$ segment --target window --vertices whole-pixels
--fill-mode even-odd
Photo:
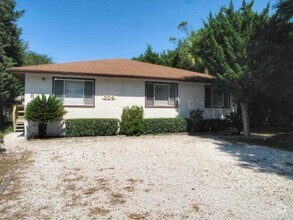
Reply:
[[[53,92],[58,99],[62,100],[64,105],[71,106],[93,106],[94,104],[94,80],[80,79],[68,79],[54,78],[53,83]]]
[[[213,107],[218,108],[229,107],[230,105],[230,97],[229,93],[227,93],[223,92],[215,87],[211,86],[205,86],[205,107]]]
[[[159,83],[147,82],[146,85],[146,107],[177,107],[178,86],[177,84],[163,83]]]

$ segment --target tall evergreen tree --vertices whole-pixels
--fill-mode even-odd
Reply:
[[[28,51],[25,51],[23,58],[23,66],[37,65],[44,64],[49,64],[53,63],[53,59],[47,55],[45,54],[39,54],[35,52],[27,50]]]
[[[258,73],[262,80],[262,85],[260,88],[261,99],[256,99],[258,103],[266,107],[267,111],[262,114],[266,114],[270,124],[275,126],[279,124],[283,127],[293,122],[293,60],[293,0],[280,0],[275,7],[276,11],[268,21],[264,25],[259,27],[255,33],[252,43],[251,42],[250,54],[253,58],[252,63],[253,70]]]
[[[22,65],[22,57],[24,49],[25,48],[20,38],[21,33],[21,29],[17,27],[16,21],[23,15],[24,11],[16,11],[15,8],[16,4],[14,0],[1,0],[0,3],[0,129],[2,129],[4,125],[4,110],[11,106],[11,104],[16,96],[21,94],[23,90],[20,81],[13,76],[5,72],[8,67]]]
[[[263,25],[268,19],[269,6],[260,13],[255,12],[252,8],[254,2],[247,3],[244,0],[242,6],[239,10],[235,10],[232,1],[229,7],[222,7],[219,13],[215,15],[210,14],[207,22],[204,22],[204,27],[199,32],[197,38],[193,41],[194,49],[193,53],[195,57],[200,57],[206,67],[208,67],[209,72],[215,74],[217,79],[218,85],[223,89],[232,93],[235,101],[241,105],[243,124],[244,136],[248,138],[250,137],[250,126],[248,110],[248,104],[254,88],[256,88],[260,82],[256,79],[255,74],[250,67],[250,58],[248,52],[249,45],[254,32],[258,26]]]
[[[131,58],[134,60],[155,64],[160,64],[160,57],[158,53],[154,52],[152,46],[149,44],[148,43],[145,51],[145,52],[137,57]]]
[[[22,65],[23,59],[22,55],[25,48],[24,44],[23,43],[20,38],[21,34],[21,29],[17,27],[17,23],[18,19],[22,17],[24,13],[24,10],[19,11],[15,10],[16,4],[17,3],[13,0],[1,0],[0,3],[0,28],[1,32],[0,37],[0,41],[4,47],[5,54],[6,56],[11,58],[14,66],[18,66]]]

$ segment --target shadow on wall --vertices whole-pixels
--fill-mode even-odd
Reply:
[[[47,130],[47,136],[50,137],[55,137],[64,135],[65,129],[65,124],[64,119],[63,121],[59,121],[48,123]],[[30,121],[29,121],[26,126],[26,132],[27,130],[26,138],[30,139],[38,136],[38,123]]]
[[[249,144],[236,143],[220,140],[220,138],[215,136],[207,135],[201,135],[200,138],[207,138],[216,140],[215,144],[216,144],[218,149],[233,156],[238,162],[237,164],[244,169],[250,169],[256,172],[274,173],[285,177],[292,180],[293,178],[293,153],[277,149],[259,146],[247,145]]]
[[[203,115],[205,119],[206,118],[216,119],[217,118],[224,119],[227,114],[232,111],[233,113],[234,111],[233,107],[232,109],[228,108],[206,108],[205,107]]]

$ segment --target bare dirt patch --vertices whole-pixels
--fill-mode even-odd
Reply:
[[[197,213],[198,212],[200,211],[199,205],[194,203],[193,205],[192,203],[192,210]]]
[[[128,215],[128,218],[132,220],[142,220],[147,219],[147,218],[149,215],[149,213],[147,212],[145,213],[132,213]]]
[[[83,190],[83,194],[87,195],[91,195],[98,191],[100,189],[97,187],[90,187],[90,188]]]
[[[133,186],[127,186],[123,188],[125,190],[129,192],[134,192],[135,191],[135,187]]]
[[[93,207],[95,208],[90,208],[89,211],[89,216],[92,217],[99,215],[102,216],[108,215],[110,212],[111,211],[102,207]]]
[[[114,192],[110,194],[110,201],[109,201],[111,205],[120,205],[126,203],[126,200],[124,199],[124,195],[120,193],[114,193]]]
[[[111,189],[109,185],[109,180],[101,178],[97,179],[96,180],[97,184],[98,184],[97,188],[104,191],[110,191]]]

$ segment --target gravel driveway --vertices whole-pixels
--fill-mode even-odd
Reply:
[[[7,219],[27,218],[33,219],[164,219],[293,219],[293,153],[270,148],[228,143],[207,138],[184,135],[169,135],[130,137],[119,136],[109,137],[69,138],[27,141],[15,134],[11,134],[6,137],[6,145],[7,153],[14,152],[21,154],[26,151],[29,156],[26,162],[15,173],[9,186],[0,199],[0,219]]]

